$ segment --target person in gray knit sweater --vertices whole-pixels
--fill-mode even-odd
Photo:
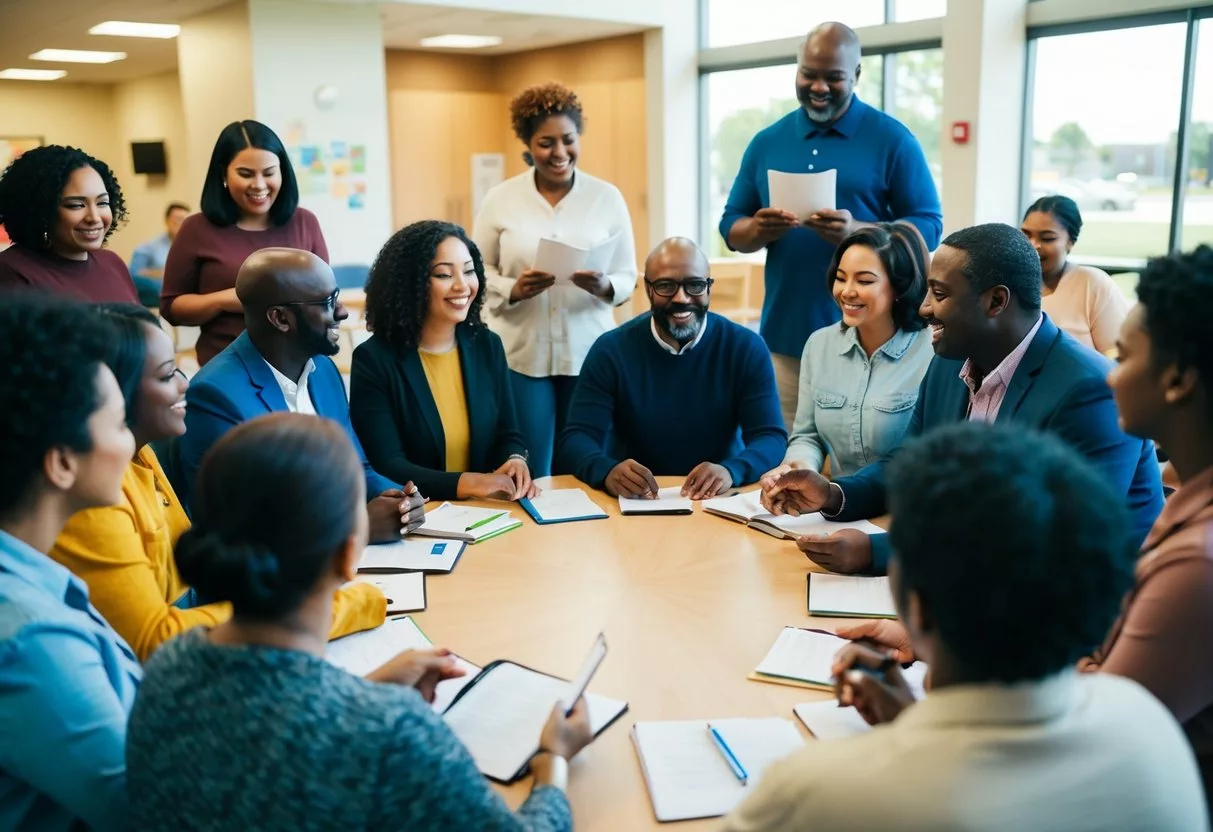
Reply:
[[[443,830],[572,830],[572,813],[565,794],[567,761],[591,741],[586,705],[581,700],[567,719],[557,706],[540,736],[540,751],[531,762],[534,790],[515,814],[485,782],[468,752],[430,707],[437,682],[460,674],[448,650],[405,652],[364,679],[344,672],[323,659],[334,589],[352,577],[367,536],[363,470],[342,428],[315,416],[281,413],[260,417],[232,430],[211,449],[199,472],[194,525],[180,540],[175,553],[183,577],[207,597],[232,601],[233,619],[211,630],[197,628],[164,645],[149,661],[129,722],[126,754],[132,828],[143,830]]]

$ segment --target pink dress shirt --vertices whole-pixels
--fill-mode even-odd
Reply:
[[[1010,382],[1044,320],[1043,314],[1016,348],[1003,359],[998,366],[981,380],[977,380],[974,376],[971,359],[966,361],[960,372],[960,377],[970,392],[969,414],[967,419],[974,421],[995,422]]]

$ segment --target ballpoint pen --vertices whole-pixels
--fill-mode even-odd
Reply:
[[[712,737],[714,743],[721,752],[730,768],[743,787],[748,784],[748,774],[737,757],[730,748],[721,735],[709,722],[707,727]]]

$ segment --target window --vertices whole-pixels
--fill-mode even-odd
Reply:
[[[1190,250],[1202,243],[1213,245],[1213,18],[1198,22],[1197,49],[1191,115],[1186,129],[1189,151],[1183,212],[1183,227],[1178,242],[1182,250]]]
[[[947,0],[894,0],[892,11],[892,22],[904,22],[945,16],[947,11]]]
[[[918,140],[922,146],[938,191],[941,187],[942,175],[940,145],[943,93],[943,53],[941,48],[889,54],[885,58],[885,72],[891,74],[892,88],[887,90],[893,100],[884,102],[884,109],[904,124]]]
[[[1174,146],[1182,93],[1186,24],[1178,23],[1076,34],[1041,37],[1035,41],[1034,86],[1031,93],[1028,186],[1025,204],[1053,192],[1074,198],[1082,212],[1084,223],[1074,258],[1112,267],[1167,252],[1171,221],[1175,159]],[[1133,56],[1150,55],[1148,73]]]
[[[732,254],[724,244],[716,228],[745,150],[756,133],[798,107],[795,89],[795,64],[717,72],[704,76],[708,154],[703,225],[705,239],[710,241],[709,256],[728,256]],[[883,60],[881,56],[867,56],[862,59],[862,72],[855,92],[865,101],[880,107]]]
[[[707,23],[706,30],[707,48],[759,42],[802,36],[819,23],[836,19],[854,28],[884,24],[885,20],[885,0],[852,0],[844,5],[822,0],[703,0]],[[900,0],[901,4],[911,6],[942,4],[944,0]]]

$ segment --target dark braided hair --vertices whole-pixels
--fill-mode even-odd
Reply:
[[[484,327],[481,314],[486,283],[484,268],[480,252],[461,227],[452,223],[434,220],[424,220],[412,224],[396,232],[383,247],[374,261],[366,286],[366,318],[368,329],[387,343],[401,350],[411,350],[417,347],[429,307],[430,265],[440,244],[448,238],[456,237],[468,247],[480,286],[469,307],[466,319],[457,326],[477,329]]]
[[[126,221],[127,211],[121,188],[108,165],[77,148],[57,145],[48,145],[29,150],[12,162],[0,177],[0,220],[13,242],[28,248],[45,249],[57,219],[61,195],[72,173],[81,167],[92,167],[100,176],[108,193],[113,221],[105,235],[105,241]]]

